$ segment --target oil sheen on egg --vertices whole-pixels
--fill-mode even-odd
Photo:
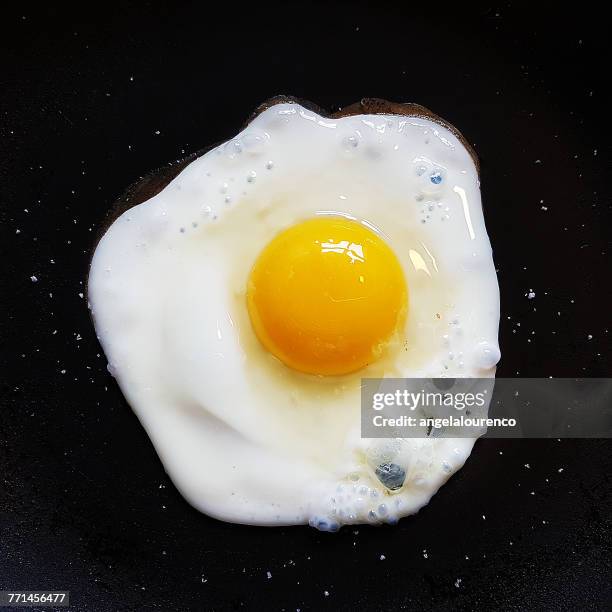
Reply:
[[[493,377],[498,358],[499,291],[480,200],[478,173],[470,153],[451,131],[431,120],[408,116],[360,115],[327,119],[297,104],[280,103],[262,112],[235,138],[193,161],[158,195],[126,212],[111,225],[97,246],[90,269],[88,295],[98,337],[121,390],[146,429],[173,482],[192,505],[213,517],[238,523],[280,525],[308,523],[322,530],[335,530],[343,524],[390,522],[419,510],[471,454],[474,438],[365,439],[360,436],[360,380],[377,377]],[[293,279],[287,297],[283,268],[271,263],[263,270],[278,269],[278,282],[261,273],[256,262],[278,262],[274,247],[291,250],[318,219],[340,220],[378,249],[381,282],[372,295],[379,313],[347,309],[340,320],[347,353],[338,358],[325,352],[326,343],[316,343],[316,359],[309,357],[314,340],[301,330],[301,344],[294,341],[290,324],[283,326],[283,303],[294,305],[305,328],[333,334],[335,327],[310,280]],[[359,240],[334,243],[331,250],[359,262]],[[378,347],[368,358],[370,343]]]

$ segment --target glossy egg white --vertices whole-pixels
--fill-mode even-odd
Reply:
[[[88,295],[96,330],[112,371],[126,398],[147,431],[172,480],[191,504],[209,515],[231,522],[270,525],[309,523],[321,529],[336,530],[341,524],[392,522],[421,508],[469,455],[475,440],[446,438],[397,441],[397,445],[360,437],[360,381],[362,377],[493,377],[500,354],[498,344],[499,290],[482,210],[477,169],[468,151],[451,131],[429,119],[366,114],[330,120],[296,104],[277,104],[258,115],[241,134],[192,162],[158,195],[124,213],[108,230],[96,248],[89,276]],[[245,291],[248,274],[259,252],[280,230],[318,214],[343,215],[370,225],[386,239],[404,268],[410,295],[410,310],[400,339],[379,361],[354,374],[330,378],[305,375],[290,370],[265,351],[253,333],[246,309]],[[403,457],[408,472],[402,489],[391,493],[375,475],[375,462],[386,453]]]

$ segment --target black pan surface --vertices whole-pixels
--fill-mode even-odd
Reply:
[[[172,486],[144,432],[107,371],[83,297],[89,258],[109,207],[126,186],[149,171],[234,134],[259,102],[279,93],[292,94],[333,110],[368,96],[422,103],[461,129],[481,157],[483,201],[501,287],[501,376],[610,376],[610,232],[611,222],[610,37],[598,5],[472,4],[450,8],[438,3],[320,3],[302,2],[215,7],[200,3],[123,3],[116,5],[27,5],[1,10],[0,182],[2,278],[0,452],[0,589],[68,589],[74,610],[545,609],[609,609],[612,600],[610,482],[612,445],[607,440],[480,440],[467,463],[419,514],[393,527],[349,527],[327,535],[306,527],[262,528],[224,524],[193,511]]]

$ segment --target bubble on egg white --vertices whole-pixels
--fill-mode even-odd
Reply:
[[[336,531],[341,524],[362,523],[379,524],[383,522],[392,524],[397,522],[397,512],[402,506],[403,502],[395,500],[391,509],[388,503],[382,503],[378,501],[381,495],[381,491],[377,489],[377,485],[356,485],[342,485],[337,488],[343,492],[330,497],[328,511],[311,517],[309,524],[322,531]]]
[[[443,174],[441,170],[436,170],[430,174],[429,177],[430,182],[435,185],[439,185],[443,180]]]
[[[341,142],[342,147],[345,153],[354,153],[358,149],[360,142],[362,138],[361,133],[357,130],[356,130],[342,137]]]
[[[422,192],[431,197],[441,197],[442,194],[446,187],[446,173],[443,168],[434,166],[431,170],[426,171],[420,178]]]
[[[281,131],[287,128],[298,115],[297,109],[294,107],[283,106],[278,109],[272,109],[268,112],[263,113],[257,118],[260,122],[262,127],[266,132],[271,133],[277,130]]]
[[[497,364],[501,356],[500,350],[497,346],[492,344],[487,341],[480,341],[475,349],[475,359],[477,367],[484,369],[492,368]]]
[[[338,530],[340,526],[336,521],[326,518],[322,518],[318,516],[314,516],[309,519],[309,525],[321,531],[325,531],[334,532]]]
[[[400,452],[401,448],[401,441],[398,439],[385,439],[375,443],[367,450],[366,457],[366,461],[371,468],[375,470],[380,464],[392,462]]]
[[[243,151],[244,151],[252,155],[257,155],[265,151],[267,144],[270,139],[270,135],[266,132],[262,130],[251,128],[250,130],[243,134],[240,140]]]
[[[394,491],[402,487],[406,478],[406,472],[402,466],[394,463],[381,463],[375,470],[376,475],[382,484],[389,490]]]
[[[232,160],[236,159],[242,152],[243,149],[242,144],[237,138],[226,143],[223,147],[223,151],[227,159]]]
[[[227,159],[231,160],[235,160],[243,155],[256,156],[264,152],[270,139],[269,133],[261,129],[251,128],[238,137],[233,139],[225,144],[219,152],[223,151]]]

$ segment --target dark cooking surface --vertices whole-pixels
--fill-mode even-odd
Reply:
[[[176,158],[233,135],[257,104],[277,93],[293,94],[334,110],[366,95],[422,103],[461,129],[481,156],[483,198],[500,281],[502,303],[500,376],[606,376],[610,374],[610,129],[604,119],[610,112],[608,33],[603,19],[584,3],[564,10],[486,4],[459,12],[434,3],[321,4],[257,3],[212,14],[199,2],[181,8],[128,5],[87,14],[79,3],[71,10],[20,8],[1,16],[0,178],[2,286],[2,405],[0,411],[0,589],[70,589],[74,609],[281,609],[506,608],[603,608],[612,600],[610,539],[611,441],[479,441],[467,464],[420,513],[391,528],[349,527],[332,536],[305,527],[269,529],[230,525],[204,517],[188,506],[169,482],[151,445],[105,368],[82,294],[95,235],[111,202],[137,177]]]

